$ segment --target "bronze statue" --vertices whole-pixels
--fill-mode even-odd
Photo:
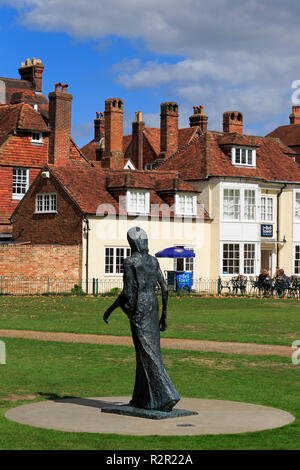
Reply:
[[[136,379],[132,398],[129,405],[133,407],[149,410],[157,410],[169,413],[180,398],[166,371],[161,355],[160,344],[160,330],[164,331],[167,326],[166,321],[168,293],[164,278],[157,259],[148,254],[148,240],[146,232],[138,227],[133,227],[127,232],[127,237],[132,253],[130,257],[124,259],[124,287],[118,298],[104,314],[103,319],[107,323],[110,315],[117,307],[121,307],[128,317],[130,321],[132,336],[136,352]],[[158,283],[162,293],[162,314],[159,320],[159,307],[155,289]]]

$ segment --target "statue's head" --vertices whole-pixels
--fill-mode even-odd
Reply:
[[[133,227],[128,230],[127,234],[127,238],[132,251],[133,252],[138,252],[144,254],[144,253],[148,253],[148,238],[146,233],[142,228],[138,227]]]

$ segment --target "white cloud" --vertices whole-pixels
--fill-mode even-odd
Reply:
[[[252,127],[257,122],[266,122],[266,126],[291,105],[290,101],[292,81],[300,78],[298,69],[300,44],[299,26],[300,4],[297,0],[249,0],[245,3],[238,0],[163,0],[114,0],[110,2],[104,0],[10,0],[9,5],[18,8],[21,21],[29,27],[44,31],[64,31],[75,37],[94,38],[105,46],[108,35],[144,42],[150,51],[158,55],[158,60],[143,62],[140,58],[124,60],[113,68],[114,79],[119,85],[132,90],[149,88],[161,91],[165,88],[177,97],[183,111],[187,115],[193,104],[204,104],[209,113],[211,123],[220,122],[220,115],[225,109],[236,108],[242,111]],[[176,63],[159,59],[163,53],[180,57]],[[0,0],[0,4],[8,4],[8,0]]]

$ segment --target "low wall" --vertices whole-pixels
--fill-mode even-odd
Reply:
[[[0,275],[9,278],[21,277],[26,278],[48,278],[64,280],[73,280],[81,283],[81,245],[37,245],[25,244],[23,245],[0,245]]]

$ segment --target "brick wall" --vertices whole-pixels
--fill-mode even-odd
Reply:
[[[29,245],[0,245],[0,276],[10,277],[41,278],[49,278],[56,279],[73,280],[77,282],[81,281],[81,245]]]
[[[23,202],[18,208],[13,218],[13,237],[15,241],[29,242],[39,244],[55,243],[65,245],[77,245],[82,243],[82,214],[76,206],[61,188],[53,177],[49,179],[40,178],[29,190]],[[57,213],[35,213],[36,197],[37,193],[57,193]]]

